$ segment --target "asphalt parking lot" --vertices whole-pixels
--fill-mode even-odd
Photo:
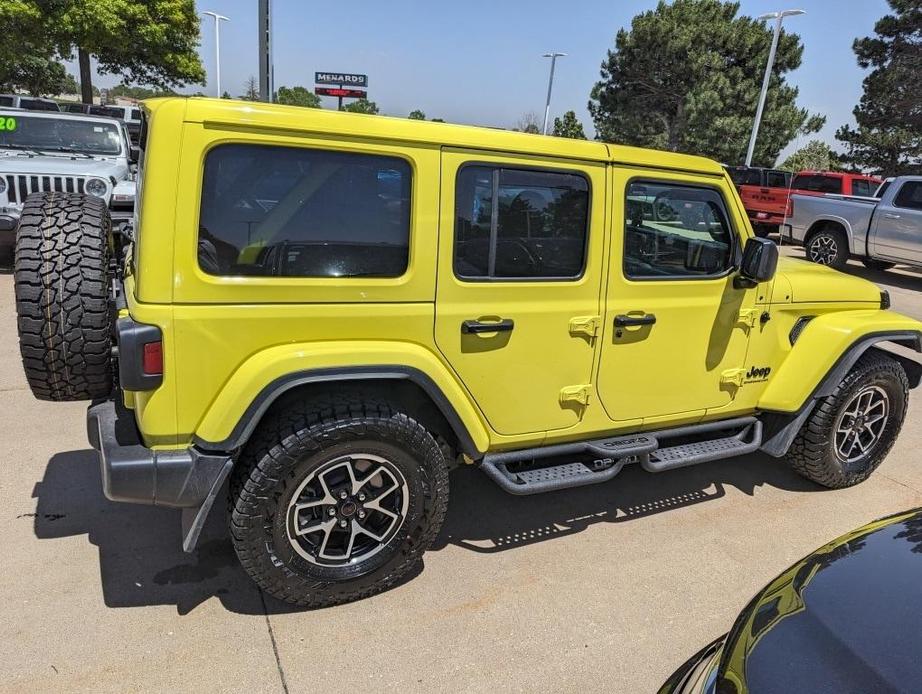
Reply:
[[[828,491],[803,480],[774,459],[759,454],[652,476],[632,467],[608,484],[528,498],[508,497],[476,469],[459,469],[452,478],[452,500],[446,526],[420,572],[393,591],[358,603],[315,612],[300,612],[262,595],[240,569],[217,520],[197,555],[181,553],[178,511],[110,503],[102,496],[95,456],[86,444],[83,403],[52,404],[36,401],[27,388],[19,361],[10,273],[0,270],[0,418],[3,561],[0,565],[0,644],[0,691],[271,691],[366,692],[390,690],[459,692],[522,691],[653,692],[681,662],[726,629],[753,593],[806,552],[863,522],[922,504],[922,391],[914,391],[906,427],[891,454],[869,481],[850,490]],[[870,272],[853,262],[848,271],[870,278],[891,291],[894,309],[922,319],[922,275],[911,271]]]

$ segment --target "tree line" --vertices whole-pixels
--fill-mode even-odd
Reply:
[[[660,0],[654,9],[635,15],[630,26],[619,30],[601,65],[600,78],[591,90],[588,107],[598,140],[704,155],[728,164],[743,163],[772,33],[764,23],[739,13],[741,3],[725,0]],[[85,102],[99,92],[92,83],[89,59],[95,58],[98,73],[120,75],[126,83],[110,90],[111,94],[143,99],[191,84],[205,84],[205,73],[198,54],[200,22],[192,0],[0,0],[0,30],[7,40],[0,44],[0,90],[24,90],[36,95],[79,92]],[[863,94],[853,113],[857,124],[838,127],[836,137],[844,149],[842,155],[816,139],[780,165],[788,168],[806,162],[819,168],[852,167],[889,175],[922,172],[922,4],[917,0],[889,0],[890,12],[875,24],[873,36],[856,39],[853,45],[859,67],[868,71],[863,82]],[[795,138],[818,133],[827,117],[798,106],[798,89],[787,81],[789,73],[801,66],[804,47],[797,33],[781,32],[753,162],[762,166],[774,166],[781,151]],[[276,99],[279,103],[317,108],[321,98],[302,85],[278,87]],[[572,109],[553,121],[554,136],[586,139],[586,132]],[[359,99],[346,102],[344,111],[375,114],[380,110],[374,101]],[[528,113],[512,129],[540,133],[536,114]],[[251,76],[238,98],[258,100],[258,86]],[[60,61],[78,59],[80,83],[67,73]],[[407,117],[425,120],[423,111],[413,110]]]

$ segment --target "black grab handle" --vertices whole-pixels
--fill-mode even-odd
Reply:
[[[464,334],[488,333],[495,332],[508,332],[513,330],[515,322],[511,319],[503,319],[497,322],[483,322],[476,320],[466,320],[462,322],[461,331]]]
[[[621,314],[615,316],[614,324],[616,328],[647,325],[652,325],[656,323],[656,316],[653,314],[648,314],[641,316],[634,316]]]

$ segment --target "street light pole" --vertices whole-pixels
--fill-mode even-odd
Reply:
[[[563,57],[567,55],[566,53],[554,52],[543,54],[543,57],[551,58],[551,62],[548,87],[543,128],[543,134],[547,135],[549,120],[549,112],[552,90],[555,66],[557,57]]]
[[[748,168],[751,163],[762,116],[771,74],[781,30],[783,17],[805,14],[805,11],[796,9],[764,14],[757,19],[776,19],[772,41],[764,76],[755,119],[749,143],[745,164]]]
[[[203,11],[202,14],[212,16],[215,24],[215,55],[216,95],[220,98],[222,94],[221,88],[220,67],[220,21],[230,21],[228,17],[224,16],[212,11]]]

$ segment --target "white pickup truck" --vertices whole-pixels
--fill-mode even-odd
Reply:
[[[782,227],[782,237],[805,247],[807,258],[814,262],[841,269],[850,257],[860,258],[869,268],[887,269],[898,263],[922,267],[922,176],[903,176],[885,180],[873,197],[827,195],[823,196],[792,194],[788,220]]]

